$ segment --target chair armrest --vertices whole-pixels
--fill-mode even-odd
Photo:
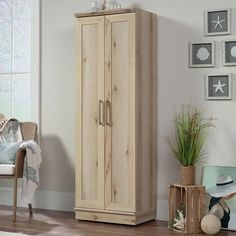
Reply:
[[[17,151],[16,155],[15,166],[15,176],[18,178],[22,178],[23,176],[24,161],[26,153],[26,149],[25,148],[21,148]]]

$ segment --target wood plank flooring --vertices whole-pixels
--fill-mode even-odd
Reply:
[[[17,216],[17,222],[15,223],[12,222],[12,212],[11,208],[4,206],[0,206],[0,231],[13,232],[18,232],[30,235],[38,235],[75,236],[73,235],[80,236],[129,236],[172,236],[176,235],[180,236],[182,234],[169,230],[167,227],[167,222],[153,221],[137,226],[129,226],[110,224],[89,222],[83,221],[78,222],[78,221],[74,219],[74,213],[63,212],[43,210],[38,210],[34,209],[34,215],[33,219],[29,219],[27,209],[22,208],[18,209]],[[230,231],[221,231],[217,236],[236,236],[236,232]]]

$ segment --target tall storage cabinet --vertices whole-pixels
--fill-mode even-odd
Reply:
[[[91,13],[75,14],[76,18],[77,71],[76,120],[76,199],[75,203],[76,219],[135,225],[156,218],[156,149],[157,143],[156,138],[157,126],[156,128],[157,103],[156,90],[157,86],[156,69],[157,65],[156,60],[156,40],[157,34],[156,15],[139,9],[120,9],[116,10]]]

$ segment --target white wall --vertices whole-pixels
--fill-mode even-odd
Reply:
[[[167,188],[168,184],[175,182],[178,177],[179,164],[171,157],[169,149],[166,143],[166,138],[171,134],[173,112],[183,103],[190,102],[204,105],[208,115],[216,118],[215,123],[217,129],[212,130],[207,141],[206,149],[208,158],[205,162],[223,165],[236,165],[236,146],[234,142],[236,135],[236,111],[235,94],[232,101],[204,101],[204,74],[209,73],[218,73],[223,72],[236,74],[236,67],[221,67],[221,54],[218,50],[216,54],[217,68],[193,69],[188,68],[188,43],[192,41],[196,42],[201,41],[216,40],[219,50],[221,39],[236,38],[235,25],[233,35],[229,36],[207,37],[203,35],[204,30],[203,11],[209,9],[232,8],[235,20],[236,4],[235,0],[224,1],[220,0],[144,0],[130,1],[120,0],[124,7],[134,3],[141,8],[154,12],[158,15],[158,139],[158,204],[157,219],[166,219],[167,213]],[[74,200],[74,189],[75,117],[75,52],[74,13],[85,11],[89,8],[90,1],[78,0],[43,0],[42,13],[42,123],[41,129],[42,133],[43,162],[41,170],[41,181],[40,188],[36,197],[36,206],[56,209],[73,210]],[[198,181],[200,181],[201,168],[199,168]],[[233,93],[235,93],[235,84],[233,80]]]

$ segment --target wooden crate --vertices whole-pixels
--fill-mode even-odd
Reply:
[[[201,226],[200,227],[201,220],[205,214],[205,186],[183,186],[175,184],[169,186],[169,216],[168,227],[176,231],[186,233],[202,233]],[[177,210],[181,210],[184,211],[184,216],[186,217],[184,230],[180,230],[173,226],[175,217],[177,216]]]

